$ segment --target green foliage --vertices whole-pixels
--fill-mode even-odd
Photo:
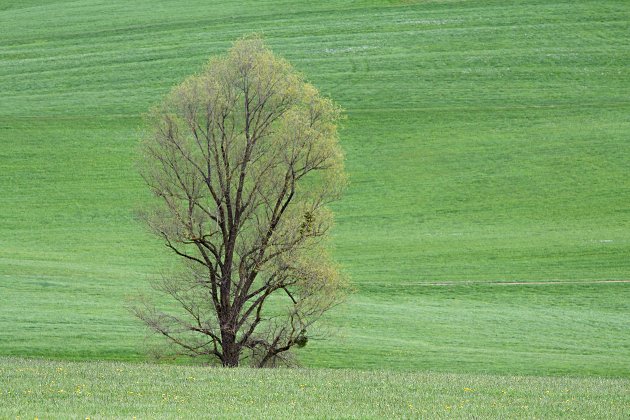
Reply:
[[[302,348],[306,346],[308,342],[308,338],[306,330],[303,330],[299,336],[295,339],[296,345],[300,348]]]
[[[0,296],[0,353],[82,359],[142,359],[141,327],[129,317],[122,304],[128,290],[168,266],[167,258],[132,215],[148,197],[133,168],[134,137],[144,111],[188,75],[202,69],[207,57],[227,48],[232,40],[255,29],[263,33],[275,52],[287,58],[319,89],[339,102],[349,115],[341,133],[351,185],[343,201],[335,206],[334,255],[355,282],[358,294],[325,322],[339,331],[340,346],[309,330],[309,342],[299,357],[310,366],[381,368],[532,374],[629,376],[629,284],[573,283],[630,277],[629,146],[629,11],[626,0],[554,2],[535,0],[436,2],[330,1],[304,3],[242,2],[233,3],[133,1],[120,4],[82,0],[73,2],[10,2],[1,9],[0,124]],[[476,282],[556,280],[567,284],[501,286]],[[452,286],[427,286],[427,282],[457,282]]]

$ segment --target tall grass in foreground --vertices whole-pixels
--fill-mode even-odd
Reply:
[[[158,417],[198,418],[202,416],[259,418],[334,417],[387,418],[415,417],[436,418],[449,417],[482,418],[626,418],[630,410],[630,379],[594,379],[503,376],[425,373],[419,374],[376,371],[369,372],[345,370],[273,370],[231,369],[95,362],[76,363],[0,358],[0,417],[41,418],[96,418],[103,417],[154,418]]]

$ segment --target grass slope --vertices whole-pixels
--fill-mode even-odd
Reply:
[[[264,33],[270,45],[348,111],[342,137],[352,184],[345,199],[336,206],[335,255],[351,275],[358,289],[354,297],[326,320],[325,328],[300,355],[305,364],[316,366],[508,373],[630,376],[630,334],[626,327],[630,303],[630,284],[587,282],[630,278],[630,225],[628,164],[630,160],[629,37],[630,9],[625,1],[327,1],[156,2],[4,1],[0,7],[0,88],[3,93],[0,108],[0,354],[79,359],[144,359],[143,330],[122,307],[125,297],[144,288],[146,278],[158,272],[170,258],[133,218],[133,212],[148,196],[132,166],[141,113],[187,75],[198,70],[210,55],[224,51],[237,36],[254,31]],[[567,284],[498,285],[470,282],[556,280]],[[453,286],[429,286],[435,281],[456,281]],[[322,339],[325,331],[335,331],[334,339]]]
[[[70,415],[80,418],[122,417],[153,418],[197,418],[204,415],[214,418],[439,418],[625,418],[630,407],[629,379],[561,378],[423,373],[363,372],[348,370],[286,370],[216,369],[112,363],[84,363],[50,362],[0,358],[0,416],[10,418],[66,418]]]

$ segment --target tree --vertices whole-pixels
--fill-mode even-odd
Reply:
[[[256,366],[270,366],[285,358],[294,346],[304,346],[308,340],[307,328],[343,297],[346,282],[326,252],[325,239],[333,218],[327,204],[339,198],[345,184],[342,152],[339,145],[336,125],[340,118],[340,108],[323,96],[283,59],[274,56],[259,37],[238,39],[226,55],[211,59],[202,72],[189,78],[175,88],[148,116],[149,131],[141,143],[141,174],[155,196],[155,207],[146,212],[147,224],[184,263],[176,274],[162,276],[155,288],[176,300],[178,312],[159,310],[149,303],[136,306],[134,312],[151,330],[166,337],[181,354],[217,359],[225,366],[237,366],[242,359],[250,358]]]

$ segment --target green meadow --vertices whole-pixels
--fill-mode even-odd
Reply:
[[[206,408],[203,395],[225,385],[225,396],[247,375],[250,384],[234,397],[242,416],[257,416],[269,409],[280,415],[423,417],[458,416],[615,418],[629,412],[630,367],[630,211],[630,6],[626,0],[436,0],[216,1],[0,1],[0,357],[1,401],[16,397],[14,405],[1,404],[0,417],[30,415],[63,417],[63,413],[110,416],[180,416]],[[188,75],[199,71],[210,56],[225,52],[236,38],[253,32],[262,33],[274,52],[288,59],[307,79],[346,110],[340,133],[351,183],[344,198],[334,206],[333,255],[353,281],[354,293],[323,320],[306,347],[296,352],[301,364],[310,370],[269,372],[205,370],[193,367],[149,366],[149,351],[156,343],[124,307],[129,297],[150,292],[147,283],[175,260],[134,216],[151,197],[134,167],[137,141],[143,129],[142,114]],[[100,412],[103,396],[86,397],[82,389],[124,384]],[[274,384],[268,401],[254,389],[259,375]],[[206,378],[202,388],[184,386],[188,375]],[[329,411],[314,411],[321,398],[333,402]],[[83,385],[82,378],[102,375],[105,381]],[[295,413],[281,400],[284,393],[294,400]],[[72,361],[112,360],[118,363],[68,363]],[[138,402],[127,390],[151,396]],[[385,395],[383,404],[373,408],[375,395]],[[216,399],[226,414],[228,400]],[[14,357],[58,360],[33,362]],[[188,401],[180,408],[174,394]],[[58,366],[69,376],[55,376]]]
[[[315,369],[232,369],[96,362],[63,362],[0,358],[0,402],[0,415],[4,418],[68,418],[71,412],[75,418],[315,418],[596,418],[616,419],[627,418],[630,400],[628,379],[581,378],[433,373]]]

